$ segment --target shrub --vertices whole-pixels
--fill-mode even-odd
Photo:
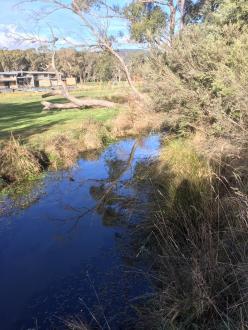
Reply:
[[[198,26],[189,26],[174,40],[172,49],[165,46],[165,52],[153,52],[150,56],[151,70],[148,81],[156,110],[165,111],[170,114],[179,113],[179,118],[191,123],[198,122],[207,129],[211,129],[214,133],[231,135],[247,127],[248,119],[248,87],[247,83],[248,67],[248,32],[245,26],[241,27],[236,24],[231,24],[222,26],[206,24]]]

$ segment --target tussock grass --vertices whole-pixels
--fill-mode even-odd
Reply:
[[[98,150],[104,147],[108,142],[111,138],[110,134],[106,127],[100,122],[93,119],[89,119],[82,122],[79,129],[75,132],[68,132],[68,134],[58,134],[52,137],[46,141],[44,148],[47,155],[50,161],[50,168],[57,169],[63,167],[65,168],[73,166],[80,153],[87,151],[93,151]]]
[[[17,181],[21,181],[25,179],[29,179],[37,175],[41,170],[41,166],[38,160],[35,156],[33,152],[31,151],[12,136],[9,140],[3,144],[3,146],[0,150],[0,175],[5,181],[10,182]]]
[[[204,158],[199,155],[196,151],[193,144],[189,140],[181,139],[182,138],[176,139],[166,138],[164,146],[160,153],[160,158],[159,169],[161,173],[167,165],[176,177],[178,182],[183,179],[187,179],[199,184],[203,181],[210,178],[212,174],[212,171],[209,165]]]
[[[65,135],[61,134],[60,134],[50,139],[52,140],[48,141],[46,146],[45,147],[45,151],[49,157],[50,163],[51,168],[56,169],[61,168],[59,167],[64,167],[66,168],[71,166],[75,163],[78,153],[78,151],[74,142]]]
[[[191,143],[180,140],[176,140],[167,143],[162,151],[159,163],[148,171],[149,182],[153,182],[152,198],[154,202],[150,212],[150,216],[139,228],[139,232],[151,254],[155,265],[152,274],[158,289],[157,293],[141,311],[142,316],[137,328],[162,329],[245,329],[248,321],[248,291],[247,272],[248,256],[247,252],[248,230],[247,226],[248,216],[247,180],[240,180],[241,177],[233,172],[227,175],[226,168],[226,158],[222,168],[221,160],[216,167],[212,166],[196,153]]]
[[[151,132],[152,131],[159,131],[163,124],[165,117],[164,113],[156,113],[153,111],[151,111],[135,101],[131,99],[129,101],[129,107],[121,112],[120,112],[118,116],[111,121],[111,125],[114,135],[118,137],[129,136],[133,136]]]
[[[92,119],[90,119],[83,122],[82,122],[80,130],[79,137],[78,135],[79,142],[82,146],[83,150],[89,151],[90,150],[96,150],[101,148],[111,140],[111,135],[106,126],[101,123],[96,121]]]

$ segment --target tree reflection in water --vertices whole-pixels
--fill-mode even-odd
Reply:
[[[41,185],[40,194],[37,193],[38,202],[30,198],[30,203],[25,210],[20,209],[18,214],[1,219],[3,232],[1,239],[3,248],[10,257],[3,268],[9,276],[1,275],[2,288],[6,288],[6,296],[2,295],[2,307],[7,315],[13,315],[13,304],[16,308],[15,318],[20,322],[17,328],[32,328],[29,321],[34,315],[38,317],[40,329],[49,329],[51,324],[57,325],[59,317],[67,315],[78,315],[87,321],[92,319],[78,299],[79,296],[100,319],[100,323],[104,324],[99,306],[95,306],[95,296],[86,274],[90,274],[90,278],[95,284],[107,317],[116,328],[130,317],[131,303],[139,297],[150,291],[150,286],[144,275],[144,267],[132,244],[131,232],[128,227],[139,222],[146,213],[147,208],[144,202],[148,196],[149,186],[139,182],[144,172],[150,165],[150,159],[156,156],[159,146],[159,138],[148,137],[146,146],[140,145],[143,141],[129,139],[112,145],[101,154],[98,160],[94,156],[87,155],[88,160],[79,160],[77,165],[70,170],[48,173],[46,178],[40,181]],[[6,306],[10,291],[15,283],[19,283],[18,287],[26,289],[19,294],[15,290],[15,298],[11,304]],[[6,225],[8,221],[11,227],[7,236]],[[26,298],[25,312],[22,309]],[[19,312],[23,320],[19,320]],[[33,286],[29,285],[32,278]],[[19,267],[16,272],[16,263]],[[36,187],[33,192],[35,197]],[[10,317],[6,320],[8,324]]]

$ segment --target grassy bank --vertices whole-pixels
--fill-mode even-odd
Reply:
[[[87,119],[92,118],[102,122],[112,118],[118,113],[119,107],[112,109],[108,109],[104,108],[80,110],[75,109],[63,111],[42,111],[42,106],[40,102],[42,101],[42,93],[26,92],[17,92],[13,93],[0,94],[0,142],[9,138],[11,132],[17,137],[18,135],[27,142],[31,142],[37,139],[44,138],[55,133],[77,129],[81,122]],[[127,86],[116,86],[96,84],[88,84],[78,90],[74,91],[73,94],[82,97],[94,97],[117,100],[120,98],[124,99],[128,94],[128,90]],[[50,100],[56,102],[66,102],[61,98],[55,97],[51,97]]]
[[[220,153],[217,158],[210,158],[201,147],[201,153],[195,135],[185,139],[166,140],[157,163],[147,169],[146,176],[144,183],[152,186],[150,198],[152,203],[149,207],[149,216],[137,228],[136,234],[142,250],[148,252],[153,263],[152,269],[150,274],[156,288],[154,297],[141,309],[141,321],[137,328],[162,329],[245,329],[248,321],[247,286],[247,275],[246,270],[248,258],[247,251],[247,241],[248,237],[247,224],[247,192],[246,159],[241,149],[235,156]]]
[[[248,193],[247,166],[248,90],[247,80],[248,70],[247,52],[248,48],[247,8],[242,1],[223,0],[217,2],[210,11],[209,2],[197,2],[203,4],[204,19],[198,19],[185,27],[173,40],[172,45],[164,44],[164,49],[152,53],[147,70],[147,89],[153,100],[154,110],[167,113],[171,130],[176,136],[172,139],[166,141],[158,163],[147,169],[145,185],[150,187],[149,217],[136,229],[141,251],[149,251],[152,269],[150,273],[156,288],[154,296],[144,307],[142,322],[137,328],[162,329],[246,329],[248,322],[247,285]]]
[[[55,169],[72,166],[81,152],[99,149],[118,138],[145,133],[159,128],[162,123],[162,115],[147,112],[130,97],[128,85],[121,82],[119,85],[103,84],[88,84],[72,92],[75,96],[82,97],[102,98],[116,102],[116,108],[78,109],[51,111],[42,111],[41,100],[42,102],[42,93],[25,93],[17,92],[9,94],[0,94],[0,170],[1,186],[11,183],[32,179],[39,173],[48,168]],[[50,97],[51,102],[66,102],[62,98]]]
[[[104,125],[107,121],[114,118],[123,108],[122,104],[110,109],[105,108],[91,109],[74,109],[62,111],[42,111],[42,93],[28,92],[16,92],[12,93],[0,94],[0,169],[1,185],[4,186],[9,183],[18,182],[36,177],[40,172],[49,166],[56,169],[62,166],[66,167],[72,165],[75,161],[79,152],[90,149],[96,149],[101,147],[111,139]],[[107,99],[118,100],[127,98],[128,94],[128,88],[122,84],[117,86],[98,84],[88,84],[71,93],[80,97],[101,97]],[[62,98],[54,97],[50,97],[51,102],[66,102]]]

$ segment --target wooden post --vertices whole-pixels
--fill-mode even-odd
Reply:
[[[35,87],[34,80],[34,74],[32,74],[31,77],[31,87]]]

